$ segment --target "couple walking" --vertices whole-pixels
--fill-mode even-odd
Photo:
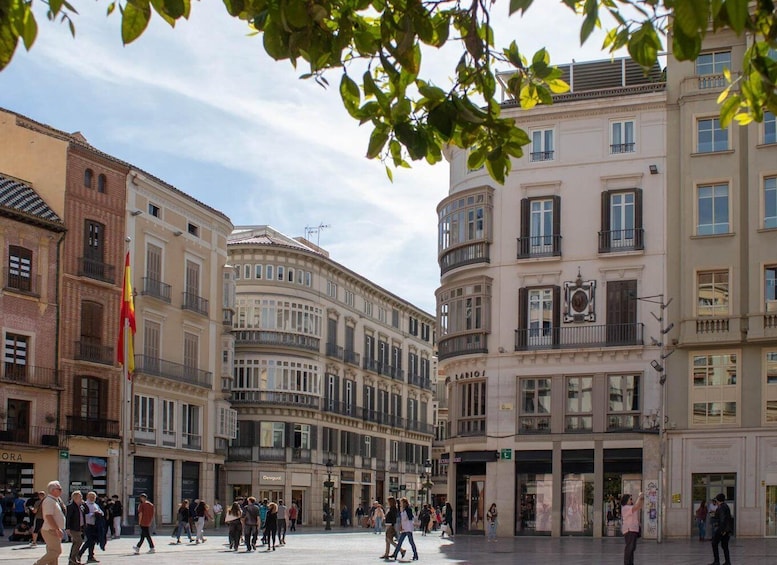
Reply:
[[[401,509],[397,509],[396,499],[393,497],[388,497],[389,508],[385,515],[386,532],[385,536],[386,544],[384,555],[380,556],[384,559],[396,559],[401,552],[403,558],[407,550],[401,548],[405,539],[407,538],[413,551],[413,560],[418,560],[418,555],[413,536],[414,525],[413,520],[413,513],[406,496],[400,499]],[[399,521],[400,533],[397,541],[393,542],[397,531],[396,529],[397,521]],[[395,546],[393,554],[389,555],[391,545]]]

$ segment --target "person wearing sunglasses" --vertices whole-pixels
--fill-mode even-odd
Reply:
[[[46,553],[33,565],[57,565],[59,558],[62,552],[62,542],[63,532],[66,524],[65,517],[64,505],[61,500],[62,488],[59,481],[50,481],[47,486],[47,494],[42,502],[40,507],[43,519],[43,524],[41,530],[42,535],[46,545]]]

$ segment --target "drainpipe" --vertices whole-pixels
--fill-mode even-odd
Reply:
[[[57,377],[57,396],[56,419],[56,434],[59,439],[61,428],[61,419],[62,407],[61,409],[63,383],[61,382],[60,361],[60,354],[61,342],[60,335],[61,309],[61,298],[60,294],[61,288],[60,281],[60,277],[62,254],[62,246],[65,236],[65,232],[62,232],[57,243],[56,285],[55,293],[56,299],[55,334],[56,338],[55,353],[55,360],[54,365]]]

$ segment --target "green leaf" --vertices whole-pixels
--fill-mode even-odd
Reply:
[[[358,104],[360,99],[360,93],[359,88],[355,81],[349,77],[346,73],[343,73],[340,84],[340,90],[341,98],[345,101],[353,102]]]
[[[733,30],[738,34],[743,32],[748,16],[748,0],[726,0],[724,6],[728,16],[728,20]]]
[[[532,60],[532,65],[538,65],[543,64],[548,65],[550,62],[550,56],[545,48],[542,48],[535,53]]]
[[[710,0],[682,0],[675,3],[674,18],[674,30],[681,29],[685,35],[692,37],[706,30],[710,9]]]
[[[244,0],[222,0],[228,12],[231,16],[236,17],[240,15],[245,8]]]
[[[369,144],[368,142],[367,158],[372,159],[376,157],[380,154],[389,138],[388,131],[384,128],[380,127],[376,127],[373,131],[370,137]]]
[[[26,49],[29,51],[34,43],[37,36],[38,28],[37,23],[31,10],[26,10],[22,31],[21,35]]]
[[[396,135],[398,139],[406,148],[411,159],[416,160],[424,158],[427,153],[427,144],[425,138],[408,122],[397,123],[394,129]]]
[[[8,21],[0,21],[0,69],[5,69],[10,62],[17,46],[18,40],[18,35],[13,31],[12,27]]]
[[[455,125],[456,109],[454,105],[450,102],[446,102],[437,106],[430,111],[427,118],[427,123],[432,127],[447,141],[451,137]]]
[[[661,49],[661,43],[656,31],[651,22],[647,21],[633,34],[629,42],[628,49],[629,53],[635,61],[643,67],[649,68],[656,62],[658,53]]]
[[[701,50],[702,42],[702,38],[700,34],[690,35],[687,34],[679,27],[675,29],[673,36],[673,53],[676,58],[681,61],[689,60],[693,60],[697,57]]]
[[[580,38],[580,45],[584,44],[594,29],[599,24],[597,0],[586,0],[584,8],[585,18],[581,27]]]
[[[150,6],[148,0],[129,0],[123,9],[121,32],[123,44],[126,45],[138,38],[146,29],[150,19]]]
[[[393,183],[393,172],[389,166],[387,164],[385,167],[386,174],[389,180]]]
[[[556,94],[563,93],[569,91],[570,87],[566,82],[561,79],[553,79],[547,81],[548,87],[550,88],[551,92]]]
[[[533,2],[533,0],[510,0],[509,14],[511,15],[520,10],[523,14],[526,12]]]
[[[721,105],[720,112],[720,124],[723,129],[727,128],[738,111],[740,104],[740,95],[735,95],[730,97]]]
[[[186,12],[186,6],[184,0],[164,0],[165,13],[174,19],[178,19],[184,16]]]

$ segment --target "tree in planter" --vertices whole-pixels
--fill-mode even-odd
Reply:
[[[503,16],[495,10],[508,3],[480,0],[223,0],[227,15],[243,20],[254,33],[261,35],[264,49],[272,58],[306,66],[302,77],[327,86],[328,76],[339,73],[339,91],[345,108],[354,119],[373,128],[366,156],[383,160],[390,178],[391,167],[409,167],[408,160],[440,161],[445,144],[471,149],[468,165],[472,170],[484,165],[495,180],[503,182],[511,167],[511,159],[520,157],[530,137],[509,118],[501,115],[502,106],[497,97],[496,64],[507,65],[513,73],[506,82],[509,94],[525,108],[552,103],[552,94],[568,90],[544,48],[528,59],[515,42],[501,49],[495,47],[491,18]],[[765,109],[777,114],[777,59],[773,51],[777,46],[777,11],[772,0],[562,0],[562,4],[581,16],[580,43],[606,20],[607,32],[602,49],[611,52],[626,47],[632,58],[646,69],[653,67],[670,31],[672,55],[680,60],[695,60],[708,30],[730,29],[753,38],[741,61],[741,75],[736,80],[727,74],[730,85],[720,97],[721,126],[762,120]],[[191,0],[113,0],[106,5],[109,16],[119,7],[122,41],[129,44],[143,34],[154,11],[172,26],[191,12]],[[8,65],[20,40],[30,50],[38,31],[31,0],[0,0],[0,69]],[[422,72],[422,48],[438,48],[453,41],[461,45],[461,56],[451,73],[453,84],[447,91],[433,84]],[[75,35],[75,7],[66,0],[48,0],[47,17],[64,21]],[[509,14],[526,17],[534,0],[509,0]]]

